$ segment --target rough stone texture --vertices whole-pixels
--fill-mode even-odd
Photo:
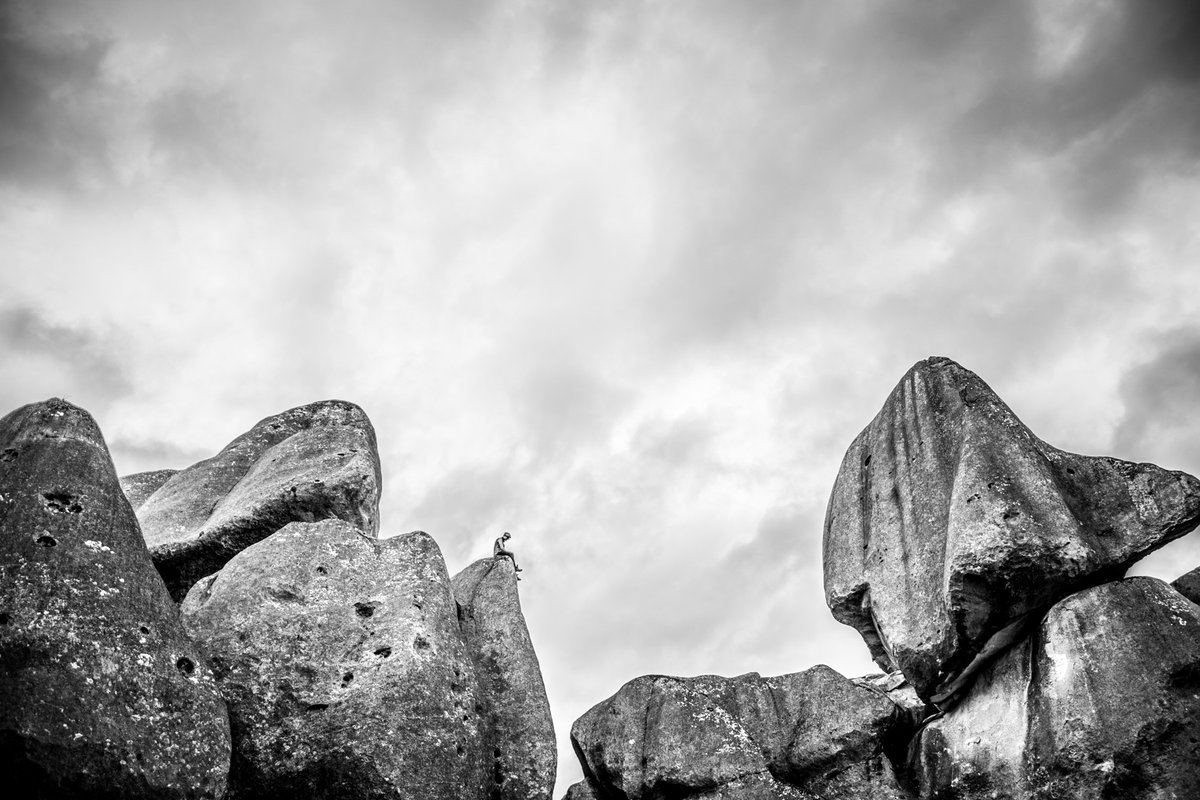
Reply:
[[[572,785],[568,789],[562,800],[602,800],[602,797],[597,790],[585,780]]]
[[[922,730],[913,750],[922,798],[1045,800],[1200,798],[1200,610],[1160,580],[1138,577],[1087,589],[1056,604],[1031,637],[983,670],[964,702]]]
[[[292,522],[336,518],[346,520],[371,536],[377,533],[381,474],[374,429],[361,408],[345,401],[329,400],[295,408],[263,420],[227,445],[219,454],[173,475],[135,508],[151,554],[173,597],[180,601],[192,584],[217,570],[236,553]]]
[[[1191,601],[1200,605],[1200,566],[1175,580],[1170,585]]]
[[[856,684],[823,665],[803,672],[766,679],[754,673],[733,678],[644,676],[626,684],[617,694],[588,711],[572,728],[572,743],[589,784],[601,794],[634,800],[664,797],[802,797],[809,793],[836,800],[869,796],[882,799],[907,797],[893,774],[890,756],[899,755],[911,726],[908,713],[893,702],[883,690]]]
[[[377,541],[341,519],[292,524],[233,557],[220,572],[195,584],[181,607],[186,627],[210,651],[216,679],[229,705],[235,752],[230,780],[230,798],[326,798],[330,800],[395,797],[429,800],[467,800],[484,797],[482,700],[473,666],[460,632],[448,574],[436,543],[422,531]]]
[[[824,558],[826,599],[836,619],[857,628],[884,669],[901,669],[922,696],[948,706],[986,659],[1016,640],[1043,609],[1075,590],[1121,576],[1132,561],[1194,528],[1200,518],[1200,481],[1186,474],[1104,457],[1079,456],[1058,450],[1037,439],[979,377],[946,358],[931,358],[912,367],[889,397],[877,416],[849,447],[832,492],[825,525]]]
[[[132,507],[136,509],[174,475],[178,473],[178,470],[170,469],[161,469],[122,476],[120,480],[120,486]]]
[[[22,407],[0,420],[0,769],[11,792],[17,786],[25,798],[220,798],[225,790],[230,754],[229,720],[209,670],[185,634],[177,613],[147,553],[135,516],[120,486],[101,432],[88,412],[57,399]]]
[[[452,579],[453,592],[458,605],[460,626],[478,677],[486,713],[485,753],[491,753],[489,800],[551,800],[557,768],[556,745],[548,698],[537,658],[520,605],[513,562],[505,558],[485,558],[471,564]]]

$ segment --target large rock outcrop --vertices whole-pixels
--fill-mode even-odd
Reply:
[[[557,763],[555,738],[549,703],[538,660],[521,610],[513,561],[503,558],[488,558],[475,561],[451,580],[462,632],[477,673],[485,710],[485,754],[491,754],[489,800],[551,800]]]
[[[1082,591],[1054,605],[1033,635],[985,668],[962,703],[923,729],[913,751],[922,798],[966,800],[1091,800],[1102,797],[1141,800],[1200,797],[1200,610],[1164,583],[1152,578],[1131,578]]]
[[[264,419],[213,457],[170,475],[135,507],[147,544],[172,596],[180,601],[192,584],[217,570],[236,553],[294,521],[312,521],[335,518],[345,520],[371,536],[377,534],[381,474],[374,429],[364,412],[352,403],[332,400],[305,405]],[[125,477],[132,499],[144,494],[145,488],[164,475],[164,470]]]
[[[803,672],[766,679],[753,673],[734,678],[645,676],[626,683],[616,694],[588,711],[572,726],[572,743],[585,773],[584,785],[571,790],[583,798],[591,794],[635,800],[666,798],[820,797],[837,800],[870,796],[882,800],[906,798],[894,774],[891,760],[901,752],[912,723],[910,714],[880,689],[850,681],[829,668],[822,665]]]
[[[357,798],[410,797],[425,800],[483,800],[483,702],[472,661],[460,632],[450,581],[439,548],[427,534],[417,532],[384,540],[373,540],[345,521],[328,520],[314,523],[294,523],[234,556],[220,572],[194,585],[181,607],[187,629],[211,652],[213,668],[229,706],[235,739],[230,798]]]
[[[1074,591],[1121,576],[1132,561],[1194,528],[1200,519],[1200,480],[1155,466],[1067,453],[1038,440],[979,377],[948,359],[932,358],[914,365],[893,391],[876,417],[849,447],[832,492],[825,525],[824,558],[826,598],[835,618],[858,629],[880,665],[902,670],[922,696],[946,706],[987,659],[1021,637],[1027,625],[1053,603]]]
[[[1197,568],[1181,576],[1171,583],[1171,586],[1191,601],[1200,605],[1200,567]]]
[[[37,798],[219,798],[224,794],[230,756],[230,733],[225,709],[205,661],[186,637],[177,612],[150,559],[133,512],[121,489],[101,432],[88,412],[59,399],[18,408],[0,420],[0,764],[10,791]]]

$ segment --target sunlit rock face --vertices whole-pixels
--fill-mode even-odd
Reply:
[[[1163,582],[1150,578],[1132,578],[1080,591],[1055,605],[1030,637],[985,668],[961,704],[923,729],[914,746],[914,770],[922,798],[1056,800],[1200,798],[1200,610]]]
[[[1034,436],[980,378],[949,359],[935,357],[915,364],[893,391],[876,417],[851,445],[843,461],[829,504],[823,537],[826,601],[836,618],[860,631],[876,661],[888,669],[901,669],[923,697],[948,706],[986,659],[1016,641],[1047,607],[1073,591],[1121,576],[1132,561],[1191,530],[1200,520],[1200,481],[1186,474],[1110,458],[1075,455],[1054,448]]]
[[[46,798],[219,798],[224,794],[230,757],[230,734],[226,711],[206,662],[185,634],[176,609],[150,559],[132,509],[123,494],[101,432],[88,412],[59,399],[21,407],[0,420],[0,764],[11,796]]]
[[[765,679],[754,673],[733,678],[645,676],[632,681],[581,717],[572,728],[572,744],[584,770],[585,782],[571,790],[577,796],[621,797],[630,800],[654,800],[658,798],[818,797],[849,800],[867,796],[884,799],[908,797],[896,780],[891,760],[912,728],[912,716],[882,689],[849,680],[823,665],[798,673]]]
[[[484,752],[486,707],[471,657],[461,634],[449,576],[436,543],[421,531],[379,541],[340,519],[292,524],[235,555],[220,572],[195,584],[181,607],[187,629],[211,654],[213,670],[228,705],[235,739],[230,798],[360,798],[409,797],[427,800],[484,800],[489,760]]]
[[[557,765],[556,743],[548,698],[539,665],[520,604],[513,561],[505,558],[484,558],[473,563],[452,578],[453,591],[458,607],[459,624],[479,681],[484,709],[484,758],[488,763],[488,800],[551,800]]]
[[[217,571],[230,557],[292,522],[340,518],[372,536],[377,534],[381,472],[374,430],[363,409],[349,402],[329,400],[298,407],[264,419],[228,444],[220,453],[178,472],[160,471],[127,476],[123,481],[134,504],[149,550],[173,597],[180,601],[195,582]]]

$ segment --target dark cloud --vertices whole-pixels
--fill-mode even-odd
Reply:
[[[100,68],[111,42],[88,34],[55,34],[33,29],[37,5],[11,2],[0,3],[0,179],[41,187],[79,189],[89,174],[107,169],[106,140],[97,124],[95,96],[100,86]]]
[[[44,399],[51,395],[58,395],[84,406],[95,415],[112,402],[133,392],[133,383],[119,354],[116,336],[87,329],[49,322],[31,307],[0,307],[0,370],[12,377],[20,376],[19,380],[6,380],[0,388],[0,407],[9,408]]]

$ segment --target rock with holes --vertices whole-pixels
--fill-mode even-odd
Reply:
[[[1172,582],[1171,586],[1191,601],[1200,605],[1200,567],[1197,568],[1185,574]]]
[[[135,516],[122,491],[100,430],[87,412],[59,399],[18,408],[0,421],[0,767],[10,788],[19,787],[25,797],[218,798],[224,794],[230,757],[230,733],[225,708],[207,666],[185,634],[177,612],[147,553]]]
[[[914,770],[923,798],[1046,800],[1200,798],[1200,611],[1162,581],[1140,576],[1080,591],[1055,605],[1030,637],[985,668],[960,705],[924,728],[914,746]]]
[[[486,709],[485,758],[490,754],[490,800],[551,800],[557,767],[555,734],[544,682],[520,604],[513,562],[505,558],[485,558],[471,564],[452,579],[453,591],[458,604],[461,629],[475,667]]]
[[[1194,528],[1200,519],[1200,480],[1155,466],[1067,453],[1038,440],[979,377],[946,358],[932,358],[914,365],[893,391],[876,417],[849,447],[834,486],[825,522],[824,565],[826,598],[835,618],[858,629],[881,666],[902,670],[921,696],[947,707],[987,659],[1021,637],[1026,626],[1050,605],[1075,590],[1120,576],[1132,561]]]
[[[220,572],[195,584],[181,607],[186,628],[211,654],[213,671],[229,706],[234,735],[234,754],[230,782],[232,798],[339,798],[418,797],[428,800],[469,800],[483,797],[483,702],[472,661],[460,633],[450,580],[437,544],[421,531],[379,541],[340,519],[292,524],[233,557]]]
[[[180,601],[194,582],[217,571],[234,554],[293,522],[339,518],[374,536],[377,532],[381,475],[374,430],[368,418],[357,405],[332,399],[296,408],[263,420],[228,444],[219,454],[172,475],[135,507],[149,550],[173,597]],[[147,481],[144,474],[126,477],[133,498]]]
[[[881,689],[852,682],[826,666],[818,666],[800,673],[765,678],[753,673],[734,678],[645,676],[627,683],[617,694],[588,711],[572,728],[572,743],[586,776],[580,791],[635,800],[665,797],[820,797],[832,800],[853,800],[860,797],[901,800],[907,796],[896,779],[892,759],[900,756],[913,725],[910,715]]]

